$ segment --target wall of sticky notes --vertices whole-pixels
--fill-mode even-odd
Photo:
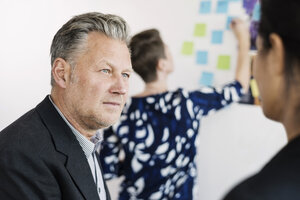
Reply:
[[[233,79],[234,71],[236,67],[237,45],[234,36],[230,29],[231,20],[235,17],[246,18],[246,11],[243,5],[243,0],[198,0],[198,10],[195,19],[193,20],[195,23],[193,27],[193,36],[191,40],[189,36],[189,41],[183,41],[181,51],[183,56],[188,56],[195,61],[194,66],[199,70],[198,85],[215,86],[221,85]]]

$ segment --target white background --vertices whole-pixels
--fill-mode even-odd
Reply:
[[[49,51],[52,39],[57,30],[68,20],[73,16],[85,12],[96,11],[121,15],[130,25],[132,34],[148,28],[156,28],[160,30],[163,38],[170,47],[174,57],[175,71],[169,80],[170,88],[184,87],[192,89],[197,87],[201,70],[195,63],[194,57],[184,56],[180,54],[182,42],[186,40],[193,40],[193,30],[195,23],[202,20],[197,13],[199,8],[199,0],[67,0],[63,1],[59,0],[0,0],[0,7],[0,130],[1,130],[27,111],[37,105],[50,91],[50,60]],[[235,104],[207,118],[202,121],[199,139],[199,162],[198,196],[194,199],[213,200],[220,199],[232,186],[245,177],[257,171],[286,143],[286,139],[283,128],[280,124],[267,120],[258,106],[239,105]],[[226,32],[226,40],[222,48],[215,48],[209,47],[209,42],[204,43],[204,47],[210,48],[214,53],[221,53],[217,49],[229,51],[235,59],[235,42],[231,32]],[[216,73],[217,79],[214,84],[218,85],[233,78],[233,70],[225,73]],[[134,94],[143,88],[142,81],[135,75],[131,81],[132,86],[129,94]],[[210,16],[202,19],[211,25],[217,26],[219,17]],[[114,181],[111,194],[115,199],[117,188]],[[210,57],[211,63],[216,62]]]

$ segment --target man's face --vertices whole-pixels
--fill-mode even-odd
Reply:
[[[110,126],[118,120],[128,95],[128,80],[132,70],[129,50],[124,42],[106,37],[104,34],[93,32],[88,34],[87,45],[87,51],[79,55],[77,59],[75,68],[71,74],[70,80],[66,88],[65,102],[71,118],[82,128],[86,130],[95,130]]]

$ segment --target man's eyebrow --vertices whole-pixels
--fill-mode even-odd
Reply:
[[[115,65],[104,59],[103,58],[103,62],[109,66],[109,67],[113,68],[117,68]],[[132,67],[126,69],[123,71],[129,72],[133,72],[133,71]]]
[[[103,58],[101,59],[93,65],[95,65],[95,66],[101,63],[102,64],[109,66],[111,68],[116,68],[116,66],[105,59]]]
[[[124,70],[131,73],[135,71],[131,68],[128,69]]]

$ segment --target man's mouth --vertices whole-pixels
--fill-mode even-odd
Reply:
[[[121,103],[116,101],[107,101],[105,102],[102,103],[106,105],[117,106],[121,106]]]

